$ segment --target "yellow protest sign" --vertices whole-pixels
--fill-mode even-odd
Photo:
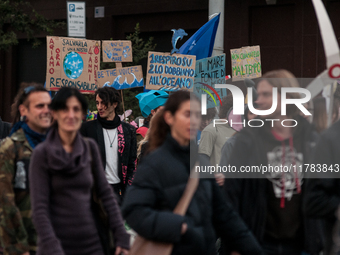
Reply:
[[[233,81],[242,80],[247,78],[251,79],[261,77],[262,73],[260,53],[260,46],[252,46],[248,47],[244,47],[237,49],[230,49],[231,55],[232,71],[232,75]]]

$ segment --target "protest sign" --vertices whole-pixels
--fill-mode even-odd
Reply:
[[[260,54],[260,46],[252,46],[248,47],[244,47],[237,49],[230,49],[231,54],[232,70],[232,75],[233,81],[242,80],[246,78],[251,79],[261,77],[262,75],[261,61]]]
[[[140,87],[144,86],[142,68],[142,66],[137,66],[127,67],[115,69],[111,69],[101,70],[97,72],[98,76],[97,81],[98,87],[109,86],[114,88],[118,90],[131,88]]]
[[[207,108],[215,107],[220,105],[219,98],[224,98],[227,94],[227,89],[219,89],[215,88],[215,84],[226,84],[225,73],[225,64],[226,66],[225,58],[225,54],[216,56],[202,59],[196,61],[195,76],[195,86],[194,91],[197,96],[201,99],[201,94],[207,94],[207,92],[209,96],[207,99]]]
[[[96,80],[97,72],[100,68],[100,41],[89,40],[61,37],[53,37],[47,36],[47,60],[46,83],[47,90],[57,91],[62,87],[76,87],[82,92],[93,92],[97,89]]]
[[[163,90],[170,91],[174,91],[182,89],[193,91],[194,85],[195,67],[196,59],[196,55],[188,55],[176,54],[153,52],[149,52],[148,59],[146,89]]]
[[[103,62],[132,62],[132,46],[131,41],[102,41],[102,48]]]

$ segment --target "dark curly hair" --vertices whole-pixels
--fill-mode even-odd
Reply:
[[[109,104],[112,104],[117,102],[117,106],[115,109],[116,115],[120,107],[121,99],[120,93],[114,88],[112,87],[103,87],[98,89],[97,89],[95,93],[95,99],[97,95],[98,95],[103,102],[103,103],[107,108]]]

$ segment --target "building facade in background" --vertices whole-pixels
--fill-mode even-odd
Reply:
[[[298,77],[314,77],[325,69],[325,57],[316,17],[311,0],[278,0],[274,1],[258,0],[225,0],[224,34],[224,50],[226,54],[226,74],[231,74],[230,49],[240,48],[244,46],[260,45],[261,53],[262,73],[275,69],[283,68],[288,70]],[[98,40],[124,40],[127,35],[134,32],[134,28],[138,22],[141,30],[141,37],[146,39],[152,36],[157,46],[155,51],[168,52],[172,49],[171,42],[172,33],[171,29],[183,28],[189,35],[176,45],[179,46],[208,20],[208,0],[126,0],[122,1],[102,0],[87,0],[86,5],[86,38]],[[10,107],[21,82],[29,82],[34,81],[44,83],[46,70],[46,45],[45,34],[39,34],[43,45],[33,50],[31,44],[22,36],[19,44],[6,52],[0,52],[0,115],[4,121],[11,121],[10,112]],[[47,18],[59,21],[67,21],[66,0],[29,0],[36,10]],[[336,36],[340,37],[340,23],[337,16],[340,11],[340,2],[332,0],[323,0],[333,25]],[[104,6],[104,18],[95,18],[95,8]],[[54,36],[67,36],[67,29],[55,31]],[[146,66],[146,58],[142,64]]]

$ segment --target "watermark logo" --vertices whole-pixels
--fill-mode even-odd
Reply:
[[[289,87],[282,87],[281,90],[281,113],[283,116],[286,115],[286,105],[291,104],[296,105],[302,112],[304,114],[309,116],[312,114],[302,105],[308,102],[311,98],[311,94],[308,90],[303,88]],[[233,108],[234,114],[244,115],[245,111],[244,103],[245,101],[243,93],[241,89],[234,85],[228,84],[216,84],[214,88],[225,88],[229,90],[232,94],[233,98]],[[277,88],[273,87],[272,93],[273,101],[271,108],[267,110],[259,110],[254,108],[253,101],[253,92],[252,88],[247,88],[247,102],[250,112],[256,115],[262,116],[272,114],[277,109],[278,95]],[[296,98],[298,99],[287,98],[287,93],[298,93],[306,95],[304,98]],[[202,101],[201,112],[203,116],[206,112],[206,94],[205,97],[202,93],[201,98]]]
[[[304,116],[311,116],[312,114],[307,110],[306,105],[311,99],[311,93],[308,89],[299,87],[281,87],[280,91],[278,88],[273,86],[270,91],[271,95],[271,104],[265,109],[260,109],[256,107],[254,97],[256,100],[256,91],[253,87],[247,86],[247,96],[245,97],[243,92],[238,86],[230,84],[220,84],[210,85],[201,82],[197,82],[196,90],[201,91],[200,95],[201,101],[201,115],[207,115],[208,100],[213,101],[216,108],[218,105],[218,99],[220,103],[220,107],[223,107],[221,97],[217,92],[223,89],[231,93],[233,100],[232,115],[245,115],[245,105],[247,105],[249,112],[257,116],[269,116],[274,113],[279,108],[281,116],[287,116],[287,105],[294,105]],[[250,120],[248,122],[248,126],[253,127],[259,127],[263,126],[265,121],[270,121],[273,127],[275,121],[280,121],[283,126],[289,126],[293,127],[298,124],[296,120],[292,119],[279,119],[273,118],[264,119],[263,117]],[[232,128],[232,124],[246,126],[245,119],[240,117],[240,121],[236,123],[235,118],[230,120],[226,117],[225,119],[214,119],[213,122],[214,126],[228,123]],[[300,98],[292,98],[289,94],[299,94]],[[288,117],[289,115],[289,109],[288,111]]]
[[[204,115],[206,115],[207,103],[207,95],[208,94],[212,100],[214,101],[215,105],[215,107],[217,107],[217,103],[213,95],[208,90],[203,88],[198,88],[201,90],[206,93],[201,95],[202,99],[202,104],[203,105],[204,102],[204,107],[202,106],[202,113]],[[210,89],[215,94],[219,101],[221,106],[222,106],[222,101],[219,95],[216,90],[212,87],[205,83],[198,82],[201,84],[206,87]]]

